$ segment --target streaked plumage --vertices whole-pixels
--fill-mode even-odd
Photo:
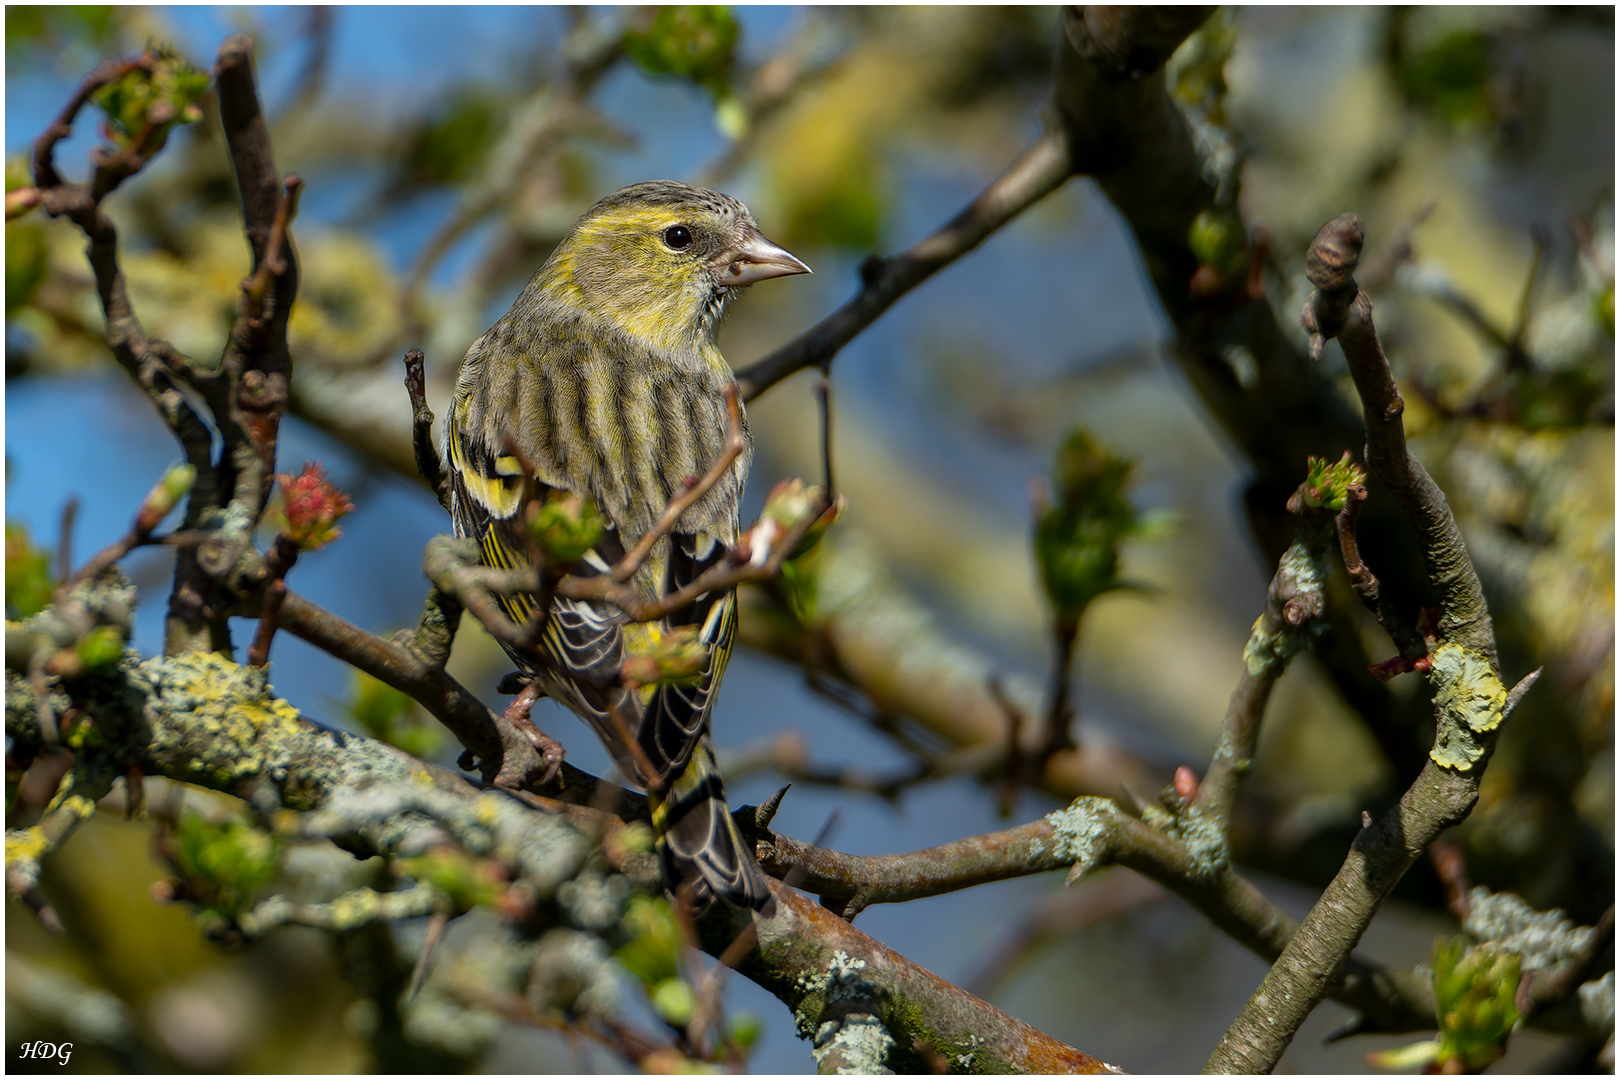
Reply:
[[[604,198],[578,221],[506,314],[470,348],[461,371],[444,431],[456,535],[477,538],[487,564],[510,567],[525,559],[520,511],[532,488],[521,461],[533,466],[533,483],[591,496],[611,526],[575,573],[605,572],[649,529],[687,479],[704,474],[724,448],[728,425],[724,391],[733,378],[714,341],[727,302],[751,282],[809,269],[762,237],[744,205],[724,194],[663,181],[635,185]],[[545,629],[540,659],[513,657],[595,729],[623,773],[651,787],[666,881],[690,883],[700,901],[712,893],[740,906],[760,907],[770,898],[765,880],[730,820],[707,736],[709,713],[730,652],[736,620],[734,594],[705,596],[661,623],[630,624],[617,609],[558,599]],[[740,534],[739,506],[751,448],[655,547],[633,581],[648,598],[672,591],[713,565]],[[697,683],[631,691],[617,687],[620,661],[674,626],[697,626],[710,650],[709,666]],[[613,703],[654,771],[649,777],[621,738],[608,706]],[[508,599],[507,612],[520,622],[533,610],[530,597]]]

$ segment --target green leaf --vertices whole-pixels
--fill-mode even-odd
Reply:
[[[727,1029],[727,1039],[736,1046],[745,1050],[752,1048],[757,1042],[764,1030],[764,1021],[759,1014],[749,1011],[743,1011],[737,1013],[730,1018]]]
[[[692,987],[684,980],[677,976],[661,981],[654,989],[650,997],[654,1008],[665,1021],[676,1027],[684,1027],[696,1010],[697,1000]]]
[[[1487,91],[1495,66],[1493,59],[1494,46],[1490,35],[1478,30],[1457,30],[1426,47],[1414,51],[1402,59],[1399,75],[1408,100],[1435,113],[1450,124],[1459,125],[1488,118],[1491,109]]]
[[[1036,560],[1048,597],[1060,619],[1076,620],[1094,598],[1122,586],[1119,574],[1119,547],[1122,540],[1138,531],[1138,517],[1125,492],[1133,464],[1112,454],[1083,429],[1076,429],[1059,449],[1054,462],[1054,501],[1039,512],[1033,537]]]
[[[614,954],[620,963],[650,990],[677,976],[682,937],[667,898],[639,895],[631,898],[619,925],[627,940]]]
[[[632,61],[649,73],[656,75],[672,74],[687,77],[721,99],[728,88],[731,66],[740,29],[727,6],[719,5],[669,5],[658,7],[649,25],[644,29],[626,31],[623,41],[625,51]]]
[[[607,523],[592,499],[568,492],[556,491],[545,502],[531,510],[528,523],[531,534],[546,554],[563,566],[576,562],[597,544]]]
[[[8,619],[23,619],[38,613],[50,603],[52,592],[56,584],[50,573],[50,555],[32,544],[26,526],[16,522],[7,522],[5,526],[6,551],[5,562],[5,592],[6,614]]]
[[[191,68],[169,47],[159,45],[152,48],[153,62],[148,69],[137,69],[97,90],[91,100],[106,113],[106,130],[113,142],[122,149],[140,141],[143,154],[150,156],[163,146],[168,134],[175,124],[195,122],[203,116],[196,103],[208,89],[211,80],[209,74]]]
[[[187,812],[176,825],[176,862],[188,877],[213,886],[213,895],[201,897],[201,907],[227,915],[235,915],[249,904],[255,890],[274,879],[279,865],[281,841],[273,835],[240,821],[211,822],[200,815]]]
[[[1489,945],[1469,946],[1463,938],[1436,941],[1432,962],[1432,975],[1441,1045],[1435,1060],[1443,1072],[1449,1062],[1459,1063],[1468,1071],[1478,1071],[1502,1057],[1507,1039],[1522,1018],[1515,1003],[1520,977],[1520,959],[1517,953],[1505,952]]]
[[[48,269],[48,252],[45,229],[39,221],[12,221],[5,224],[5,305],[8,313],[28,303],[45,277]]]
[[[124,635],[118,628],[108,625],[103,625],[94,628],[82,637],[76,647],[77,656],[87,672],[93,671],[116,663],[123,653],[125,640]]]

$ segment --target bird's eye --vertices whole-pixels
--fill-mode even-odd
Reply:
[[[692,242],[692,236],[690,230],[685,225],[674,225],[664,231],[663,238],[666,245],[675,250],[680,250],[689,246]]]

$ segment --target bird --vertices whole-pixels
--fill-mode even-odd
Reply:
[[[522,508],[530,498],[585,497],[605,521],[599,540],[569,571],[577,575],[605,574],[651,529],[673,497],[706,473],[727,447],[732,408],[738,408],[745,448],[708,491],[685,510],[631,579],[641,596],[652,600],[677,590],[723,559],[740,535],[740,503],[753,450],[731,372],[715,341],[720,321],[743,289],[766,279],[812,272],[806,264],[763,236],[747,206],[729,195],[668,180],[633,184],[605,197],[578,219],[503,316],[470,347],[459,372],[443,435],[455,535],[477,539],[484,564],[509,568],[528,564]],[[657,622],[637,623],[608,603],[555,598],[533,654],[506,648],[537,690],[567,706],[594,729],[623,775],[648,791],[663,881],[701,910],[716,896],[738,908],[770,910],[768,882],[730,817],[709,734],[709,718],[730,652],[737,620],[735,591],[710,592]],[[692,683],[633,688],[619,682],[622,661],[684,628],[693,628],[708,651],[705,669]],[[518,593],[500,598],[507,614],[521,626],[534,609],[535,597]]]

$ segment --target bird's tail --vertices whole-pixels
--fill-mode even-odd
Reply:
[[[733,821],[726,803],[721,778],[715,763],[709,738],[706,733],[697,743],[684,770],[661,796],[652,796],[652,820],[657,833],[660,864],[667,885],[673,889],[684,883],[696,908],[705,907],[715,895],[736,907],[764,910],[772,898],[766,877]]]

